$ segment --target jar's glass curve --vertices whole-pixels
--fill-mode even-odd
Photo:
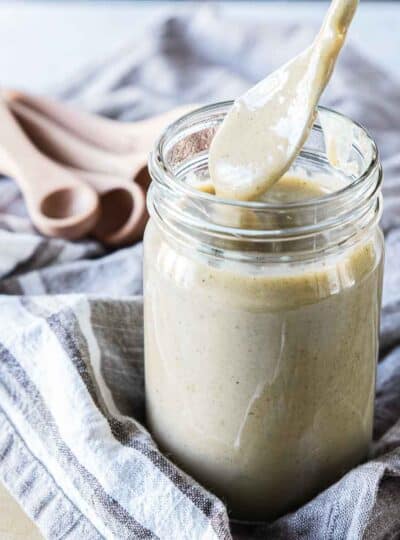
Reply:
[[[236,203],[196,192],[186,182],[192,173],[207,175],[207,150],[216,128],[226,112],[227,104],[217,104],[188,115],[165,131],[153,153],[150,167],[154,181],[149,194],[150,221],[145,234],[144,296],[146,400],[148,424],[157,442],[184,469],[225,500],[232,515],[242,520],[270,520],[301,504],[367,457],[371,440],[383,264],[383,239],[378,224],[381,208],[380,186],[382,173],[375,145],[361,127],[351,123],[354,138],[352,148],[358,172],[341,179],[346,184],[332,193],[288,204],[277,202]],[[316,125],[295,167],[306,175],[325,175],[328,179],[337,174],[327,160],[320,127]]]

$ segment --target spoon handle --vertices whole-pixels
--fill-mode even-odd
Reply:
[[[135,152],[147,153],[151,150],[156,138],[169,124],[198,107],[196,104],[183,105],[166,112],[143,120],[131,123],[120,122],[80,111],[67,104],[58,102],[47,97],[35,96],[20,92],[8,90],[1,92],[12,108],[18,104],[22,105],[50,120],[83,141],[105,151],[116,154],[129,154]]]
[[[27,189],[30,185],[24,180],[26,171],[34,169],[38,166],[41,157],[34,146],[20,127],[5,103],[0,100],[0,172],[16,178],[22,189]]]
[[[326,86],[333,71],[335,63],[344,43],[347,31],[354,15],[358,4],[358,0],[332,0],[332,1],[323,23],[311,49],[313,60],[318,67],[317,76],[317,83],[314,88],[320,95]]]
[[[136,140],[136,147],[138,151],[149,153],[152,149],[157,139],[161,134],[170,124],[199,107],[199,105],[191,104],[176,107],[164,113],[141,120],[130,124],[130,128],[131,136]]]
[[[46,235],[75,239],[84,236],[97,223],[99,212],[99,202],[98,197],[94,190],[39,152],[25,134],[6,105],[0,99],[0,171],[9,175],[17,182],[23,194],[28,212],[36,228]]]
[[[126,124],[95,115],[80,111],[74,107],[67,104],[58,102],[48,97],[41,97],[16,91],[3,91],[6,100],[11,103],[19,103],[51,119],[60,126],[67,129],[81,139],[104,150],[119,154],[131,152],[135,149],[135,142],[130,135],[129,130],[130,124]]]
[[[136,158],[136,154],[117,155],[104,151],[85,142],[40,113],[19,102],[11,102],[10,107],[27,133],[42,152],[61,163],[68,166],[84,170],[88,170],[130,178],[132,170],[132,166]]]
[[[120,178],[97,173],[75,170],[75,174],[94,188],[100,196],[102,210],[100,219],[93,231],[94,236],[104,244],[112,246],[118,246],[127,245],[142,238],[145,226],[148,219],[148,214],[146,208],[146,194],[144,189],[139,185],[134,182],[128,182]]]
[[[326,17],[323,27],[323,32],[334,31],[335,34],[339,34],[344,36],[352,20],[358,5],[358,0],[332,0],[331,4]]]

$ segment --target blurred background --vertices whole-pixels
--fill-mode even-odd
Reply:
[[[145,32],[163,18],[195,11],[207,4],[238,24],[246,20],[269,23],[287,21],[297,24],[320,22],[327,5],[325,1],[266,1],[256,2],[248,1],[208,3],[204,2],[163,2],[55,0],[51,1],[29,0],[25,1],[9,0],[0,2],[0,85],[18,87],[40,92],[55,92],[85,67],[111,57],[119,50],[131,42],[136,43]],[[400,2],[390,2],[361,0],[360,8],[351,31],[351,39],[357,46],[359,50],[398,76],[400,63],[399,55],[400,47]],[[227,41],[236,39],[231,33],[225,37]]]

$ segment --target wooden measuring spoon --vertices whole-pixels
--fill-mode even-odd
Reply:
[[[157,136],[164,128],[177,119],[198,107],[193,104],[177,107],[165,113],[140,121],[131,123],[121,122],[104,118],[99,116],[79,111],[70,105],[58,102],[47,97],[40,97],[12,90],[6,90],[2,92],[8,102],[22,104],[52,120],[81,139],[111,153],[124,154],[132,152],[149,152]]]
[[[18,184],[25,198],[27,209],[35,226],[45,235],[75,239],[81,238],[91,230],[95,225],[99,216],[99,199],[97,193],[88,185],[84,183],[75,176],[40,153],[27,137],[5,104],[0,99],[0,170],[5,174],[12,176]]]
[[[147,160],[147,152],[132,151],[126,154],[115,154],[97,147],[77,137],[72,133],[66,130],[55,122],[42,114],[18,102],[9,102],[9,107],[20,123],[26,133],[40,150],[48,156],[62,164],[73,168],[115,176],[132,179],[137,172],[137,165],[138,161],[144,166]]]
[[[48,119],[24,106],[16,104],[19,114],[13,110],[25,131],[43,153],[69,167],[71,172],[90,184],[99,193],[101,210],[99,220],[92,233],[106,245],[126,245],[141,238],[148,218],[145,202],[146,192],[150,182],[150,178],[147,169],[147,155],[138,153],[131,153],[129,157],[110,154],[76,138],[76,137]],[[131,177],[135,179],[136,183],[132,182]]]
[[[97,173],[71,169],[77,176],[92,186],[99,195],[101,212],[99,219],[91,234],[106,245],[114,246],[127,245],[142,238],[148,218],[145,189],[136,183],[127,181],[117,177]]]

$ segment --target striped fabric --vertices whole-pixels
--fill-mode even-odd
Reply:
[[[29,225],[18,190],[9,179],[0,181],[0,477],[40,528],[45,538],[62,540],[133,539],[191,540],[226,539],[379,539],[400,537],[400,265],[400,189],[400,140],[395,131],[400,125],[400,86],[350,47],[346,50],[325,101],[368,125],[379,142],[386,167],[386,207],[383,223],[386,235],[387,255],[382,330],[382,353],[378,373],[374,459],[347,474],[340,481],[299,510],[269,525],[229,524],[224,504],[176,467],[160,453],[144,426],[141,244],[111,253],[92,241],[76,243],[40,238]],[[70,83],[61,94],[101,113],[128,119],[163,110],[178,101],[197,102],[233,97],[310,40],[310,29],[263,24],[238,28],[208,10],[201,10],[190,18],[176,18],[160,22],[146,38],[141,37],[117,57],[107,60]]]
[[[39,525],[49,529],[48,538],[82,538],[82,530],[90,538],[134,538],[147,539],[172,537],[229,538],[224,506],[171,464],[157,449],[149,436],[137,419],[143,416],[143,370],[141,344],[141,298],[119,301],[90,301],[84,296],[57,297],[10,297],[2,302],[2,312],[8,314],[2,323],[0,351],[1,407],[1,435],[0,455],[6,483],[14,490],[12,482],[18,480],[17,494]],[[111,365],[115,357],[127,359],[118,368],[125,373],[123,386],[114,380],[115,374]],[[164,519],[172,509],[177,517],[173,521]],[[107,347],[111,337],[114,347]],[[55,510],[62,510],[62,520]]]

